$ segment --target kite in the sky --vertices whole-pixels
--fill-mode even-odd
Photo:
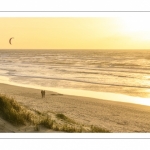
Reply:
[[[13,37],[9,39],[9,43],[12,45],[11,41],[13,41],[11,40],[15,38]]]

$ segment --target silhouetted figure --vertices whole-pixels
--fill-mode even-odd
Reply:
[[[42,98],[45,98],[45,90],[41,90],[41,94]]]
[[[45,89],[43,92],[43,96],[45,99]]]
[[[43,99],[43,94],[44,96],[43,91],[43,90],[41,90],[41,95]]]

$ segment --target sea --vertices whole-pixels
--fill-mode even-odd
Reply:
[[[22,50],[0,50],[0,83],[10,83],[24,85],[31,87],[47,88],[59,89],[66,90],[64,89],[86,91],[107,94],[111,93],[116,94],[121,94],[129,96],[145,98],[150,101],[150,50],[88,50],[84,49],[80,50],[44,50],[32,50],[26,49]],[[70,94],[71,92],[67,93]]]

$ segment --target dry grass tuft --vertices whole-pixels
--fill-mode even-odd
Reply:
[[[68,117],[61,113],[62,114],[56,114],[56,117],[65,121],[69,123],[76,124],[76,122],[72,119],[68,118]]]
[[[50,128],[48,129],[53,129],[54,120],[51,120],[47,115],[47,117],[41,120],[39,124],[44,126],[45,127]]]
[[[96,133],[109,133],[109,130],[106,130],[106,129],[95,126],[92,125],[91,128],[91,132]]]

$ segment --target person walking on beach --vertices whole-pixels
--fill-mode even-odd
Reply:
[[[41,90],[41,95],[43,99],[43,90]]]
[[[45,99],[45,90],[43,90],[43,96]]]
[[[45,90],[41,90],[41,94],[42,98],[45,98]]]

